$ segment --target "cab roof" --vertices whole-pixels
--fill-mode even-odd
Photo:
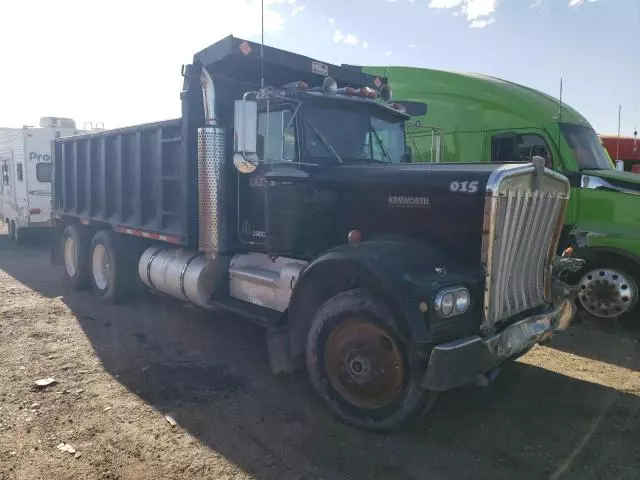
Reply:
[[[427,101],[433,108],[435,95],[451,102],[464,102],[470,110],[473,104],[479,105],[485,116],[491,111],[499,115],[508,115],[512,127],[538,125],[559,121],[560,103],[558,99],[529,87],[487,75],[446,71],[432,69],[408,67],[372,67],[363,68],[369,72],[382,72],[388,79],[394,91],[403,97],[412,100]],[[579,112],[563,102],[561,122],[580,124],[591,127],[589,123]],[[522,125],[518,125],[513,121],[521,118]]]

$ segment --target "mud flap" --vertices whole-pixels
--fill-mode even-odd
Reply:
[[[292,361],[289,345],[289,330],[285,327],[273,327],[267,329],[266,338],[269,362],[272,373],[276,374],[287,373],[291,373],[303,365],[298,365]]]
[[[54,265],[61,265],[65,262],[63,261],[62,246],[62,236],[63,230],[60,226],[56,225],[51,228],[51,234],[49,238],[50,246],[50,262]]]

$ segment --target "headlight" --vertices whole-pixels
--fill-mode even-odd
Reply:
[[[469,290],[463,287],[449,287],[440,291],[437,295],[434,303],[434,307],[437,313],[442,317],[449,317],[459,315],[465,313],[469,308],[471,301]]]

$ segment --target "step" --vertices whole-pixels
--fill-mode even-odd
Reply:
[[[252,283],[276,288],[280,277],[280,273],[255,267],[250,267],[245,266],[241,267],[233,267],[229,269],[230,277],[246,281]]]

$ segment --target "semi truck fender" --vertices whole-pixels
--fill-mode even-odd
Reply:
[[[429,312],[422,312],[420,305],[426,303],[428,311],[438,291],[445,286],[460,283],[462,278],[469,278],[468,273],[463,273],[464,268],[458,265],[440,249],[408,239],[389,240],[375,240],[353,245],[342,245],[324,253],[307,266],[296,283],[287,312],[290,352],[292,360],[304,355],[308,331],[315,314],[326,301],[341,292],[356,288],[364,288],[370,291],[374,298],[385,305],[395,322],[392,326],[411,344],[428,343],[434,338],[429,326]]]
[[[574,256],[590,261],[600,254],[605,254],[614,255],[632,262],[640,266],[640,242],[636,239],[640,238],[640,230],[632,232],[630,231],[597,231],[587,230],[580,228],[574,228],[569,232],[567,242],[574,250]]]

